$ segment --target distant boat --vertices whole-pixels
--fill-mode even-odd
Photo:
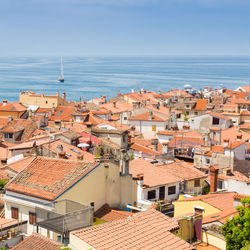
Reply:
[[[64,82],[64,79],[63,68],[62,55],[61,58],[61,69],[60,67],[61,73],[58,79],[59,82]]]

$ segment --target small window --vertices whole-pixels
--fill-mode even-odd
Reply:
[[[206,158],[206,164],[210,164],[210,159]]]
[[[92,207],[94,207],[95,203],[93,202],[91,202],[90,205]]]
[[[14,219],[18,219],[18,208],[12,207],[11,208],[11,218]]]
[[[218,189],[222,189],[223,185],[223,182],[219,180],[217,183],[218,187]]]
[[[8,139],[6,138],[8,138],[8,133],[4,133],[4,138]]]
[[[176,186],[172,186],[168,187],[168,195],[171,195],[176,194]]]
[[[156,131],[156,125],[152,125],[152,131]]]
[[[123,143],[127,142],[126,141],[126,135],[123,135],[122,138]]]
[[[189,115],[189,112],[187,110],[186,115]]]
[[[48,101],[44,102],[47,104],[48,104]]]
[[[9,138],[13,138],[13,133],[9,133]]]
[[[127,120],[127,117],[124,117],[124,120]]]
[[[213,119],[212,124],[215,125],[219,125],[219,118],[215,117],[213,117]]]
[[[197,110],[196,112],[194,112],[195,115],[199,115],[198,114]]]
[[[156,191],[154,190],[150,190],[152,191],[148,191],[148,200],[155,199],[156,197]]]
[[[36,223],[36,214],[32,212],[29,212],[29,224],[33,224],[32,225]]]
[[[200,180],[198,179],[194,181],[194,186],[196,187],[200,187]]]

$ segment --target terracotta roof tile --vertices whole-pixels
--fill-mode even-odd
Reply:
[[[110,208],[108,204],[105,204],[97,210],[94,214],[94,216],[98,218],[107,222],[109,222],[117,220],[124,218],[126,218],[133,215],[133,213],[132,212],[124,211],[116,209],[114,209]]]
[[[207,104],[208,100],[206,99],[198,99],[196,102],[196,104],[194,110],[202,111],[206,109]]]
[[[5,169],[8,168],[12,170],[17,173],[24,169],[27,165],[31,163],[35,158],[34,156],[29,156],[24,158],[7,165],[6,165],[1,169]]]
[[[75,109],[75,107],[73,106],[60,106],[55,108],[55,112],[53,113],[52,114],[48,119],[50,120],[57,121],[55,120],[66,121],[71,121],[72,119],[72,114],[74,113]]]
[[[28,109],[26,107],[21,104],[17,102],[8,102],[5,106],[4,103],[0,103],[0,111],[16,112],[24,112]]]
[[[134,143],[130,148],[136,151],[141,152],[147,155],[152,156],[160,155],[160,153],[159,152],[152,149],[146,146],[138,144],[139,143]]]
[[[190,198],[176,201],[174,202],[184,202],[200,200],[209,204],[223,211],[229,209],[233,207],[234,200],[233,196],[237,193],[233,192],[227,192],[225,193],[216,193],[212,194],[202,195],[195,197]]]
[[[155,210],[151,209],[147,211],[138,213],[133,216],[112,222],[86,228],[72,232],[72,234],[96,249],[146,249],[144,250],[151,249],[195,249],[191,245],[173,234],[170,231],[179,227],[176,221]]]
[[[6,185],[6,189],[14,192],[21,193],[35,197],[41,198],[47,200],[53,200],[60,194],[94,168],[98,163],[86,163],[75,161],[38,157],[37,157],[24,169],[14,178]]]
[[[250,140],[250,134],[248,133],[238,129],[237,127],[233,126],[233,127],[223,130],[222,129],[221,136],[221,141],[223,141],[225,139],[230,139],[230,142],[233,142],[237,140],[237,135],[241,134],[242,135],[242,139],[240,140],[245,141],[246,141]]]
[[[150,187],[162,185],[166,184],[179,182],[182,180],[181,178],[176,176],[169,171],[169,169],[161,167],[158,167],[148,161],[141,158],[140,159],[136,159],[131,161],[129,171],[135,179],[138,175],[143,174],[144,178],[143,180],[145,187]]]
[[[238,214],[238,212],[234,207],[227,209],[207,216],[203,217],[202,222],[202,224],[205,224],[217,221],[222,223],[223,224],[227,223],[226,222],[226,218],[228,218],[229,219]]]
[[[152,120],[149,119],[149,112],[145,112],[145,113],[140,114],[133,117],[130,117],[129,120],[134,120],[149,121],[154,121],[163,122],[168,120],[168,119],[159,115],[152,114]]]
[[[16,250],[26,250],[31,249],[42,250],[46,249],[47,250],[58,250],[62,244],[62,243],[57,242],[41,235],[36,233],[33,233],[32,235],[26,238],[14,247],[11,249]]]
[[[210,111],[209,115],[219,118],[227,120],[231,120],[232,119],[219,113],[211,112]]]

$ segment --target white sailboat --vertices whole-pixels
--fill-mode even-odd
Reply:
[[[61,73],[58,79],[59,82],[64,82],[64,79],[63,68],[62,55],[61,57]]]

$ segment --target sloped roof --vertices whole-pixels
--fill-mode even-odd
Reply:
[[[75,161],[60,159],[48,158],[42,157],[38,157],[35,159],[14,178],[6,185],[6,189],[11,191],[28,195],[52,201],[60,194],[68,188],[74,183],[81,178],[99,164],[95,163],[86,163]]]
[[[179,227],[177,222],[155,210],[151,209],[147,211],[138,213],[133,216],[112,222],[86,228],[77,231],[73,231],[72,234],[96,249],[146,249],[176,249],[180,250],[185,249],[195,249],[191,245],[170,232],[170,231]]]
[[[26,250],[31,249],[42,250],[46,249],[47,250],[57,250],[61,248],[59,247],[63,245],[61,244],[63,243],[57,242],[39,234],[35,233],[32,234],[32,235],[26,238],[11,249],[18,250]]]
[[[147,155],[152,156],[160,155],[160,153],[146,146],[138,144],[139,143],[134,143],[130,148],[137,151],[141,152]]]
[[[130,162],[129,174],[130,173],[135,179],[138,175],[143,174],[144,177],[143,182],[145,186],[146,187],[150,187],[163,185],[173,183],[179,182],[183,179],[174,175],[166,168],[164,168],[158,167],[148,161],[141,158],[139,159],[135,159]]]
[[[237,193],[233,192],[226,192],[224,193],[216,193],[212,194],[202,195],[195,197],[190,198],[176,201],[174,202],[184,202],[195,201],[200,200],[209,204],[217,208],[222,211],[222,210],[226,210],[232,208],[234,205],[234,195]]]
[[[98,218],[107,222],[109,222],[117,220],[124,218],[126,218],[133,215],[133,213],[132,212],[124,211],[116,209],[114,209],[110,208],[108,204],[105,204],[97,210],[94,214],[94,216]]]
[[[133,117],[130,117],[129,120],[137,120],[146,121],[152,121],[163,122],[168,120],[168,119],[159,115],[152,114],[152,119],[150,120],[149,117],[149,112],[145,112],[145,113],[140,114]]]
[[[194,110],[201,111],[205,110],[207,105],[208,100],[206,99],[198,99],[196,102],[196,104]]]
[[[0,103],[0,111],[16,112],[24,112],[28,109],[26,107],[21,104],[17,102],[8,102],[5,106],[4,103]]]
[[[26,156],[28,157],[24,157],[24,158],[9,164],[4,166],[3,169],[8,168],[12,170],[17,173],[24,169],[27,165],[31,163],[35,158],[34,156]]]

